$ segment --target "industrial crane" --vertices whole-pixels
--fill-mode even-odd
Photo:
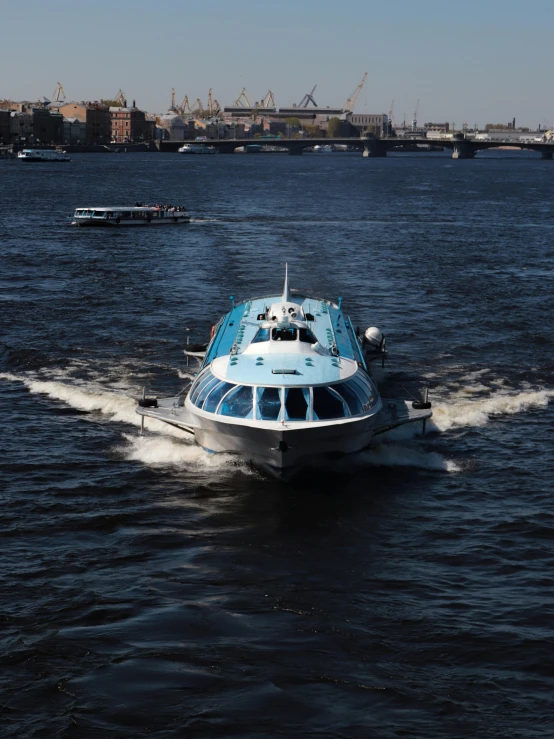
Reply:
[[[394,123],[394,99],[393,99],[390,106],[388,114],[389,124],[391,128],[394,128],[395,124]]]
[[[347,100],[343,108],[343,112],[354,112],[355,106],[359,96],[364,86],[368,73],[366,72],[363,77],[361,81],[355,90]]]
[[[412,124],[412,131],[416,131],[417,129],[417,118],[419,106],[419,99],[418,99],[413,113]]]
[[[186,115],[187,113],[192,116],[192,110],[190,106],[188,96],[185,96],[181,104],[177,109],[180,115]]]
[[[234,107],[245,107],[250,108],[252,107],[246,93],[246,88],[243,88],[238,97],[233,104]]]
[[[212,115],[218,115],[221,109],[219,102],[213,98],[212,93],[212,87],[209,90],[208,96],[207,111]]]
[[[61,83],[59,82],[58,81],[53,95],[53,101],[55,102],[59,102],[65,100],[66,97],[65,92]]]
[[[259,105],[259,107],[269,108],[270,107],[275,107],[275,101],[274,96],[271,90],[268,90],[267,94],[265,96],[261,101]]]
[[[300,108],[307,108],[310,101],[314,107],[318,107],[313,95],[317,87],[317,83],[313,88],[310,93],[306,93],[297,107]]]

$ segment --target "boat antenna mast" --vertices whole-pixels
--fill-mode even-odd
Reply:
[[[285,263],[285,278],[282,298],[283,304],[290,302],[289,297],[288,274],[288,263]]]

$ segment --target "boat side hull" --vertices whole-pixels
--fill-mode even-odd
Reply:
[[[102,227],[113,228],[151,226],[163,226],[161,225],[173,226],[179,224],[186,224],[190,223],[190,218],[179,218],[175,221],[173,217],[169,217],[166,219],[153,220],[149,222],[145,220],[138,220],[134,222],[121,221],[120,223],[116,223],[115,220],[93,219],[74,220],[73,223],[81,227]]]

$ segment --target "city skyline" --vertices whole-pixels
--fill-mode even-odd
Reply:
[[[173,87],[177,104],[187,95],[191,103],[198,97],[205,102],[210,88],[221,105],[231,105],[245,87],[253,100],[259,100],[271,89],[279,108],[297,103],[317,84],[315,99],[320,107],[342,106],[367,71],[368,77],[355,109],[358,113],[388,112],[393,98],[395,121],[410,120],[419,98],[418,122],[448,120],[458,126],[512,121],[535,128],[554,122],[554,104],[544,92],[549,90],[549,21],[554,20],[554,7],[541,0],[524,14],[516,2],[491,0],[484,5],[471,0],[458,9],[433,0],[417,3],[400,0],[393,7],[353,0],[339,11],[334,3],[284,0],[274,7],[250,0],[237,0],[232,5],[218,0],[208,0],[201,5],[173,0],[162,0],[153,11],[146,3],[121,0],[116,5],[100,0],[92,10],[59,0],[44,6],[36,0],[28,0],[24,20],[14,7],[3,8],[3,25],[25,31],[6,35],[0,53],[4,74],[0,83],[0,97],[17,100],[51,97],[58,81],[63,85],[67,100],[95,100],[114,97],[120,88],[145,111],[161,113],[169,108]]]

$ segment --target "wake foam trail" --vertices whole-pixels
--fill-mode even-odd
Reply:
[[[454,461],[447,459],[437,452],[427,452],[412,448],[394,444],[382,444],[371,449],[361,455],[367,459],[367,463],[374,466],[400,467],[398,466],[421,468],[419,469],[435,470],[451,472],[458,472],[462,469]]]
[[[107,391],[101,388],[84,385],[76,385],[52,380],[48,381],[9,373],[0,373],[0,379],[20,382],[24,384],[31,393],[46,395],[51,398],[61,401],[73,408],[90,412],[96,411],[109,417],[110,421],[120,422],[134,426],[141,426],[140,418],[135,411],[137,403],[134,399],[120,393]],[[151,418],[146,418],[147,430],[182,439],[188,437],[187,433]]]
[[[471,427],[478,427],[486,425],[491,417],[505,415],[512,415],[533,408],[544,408],[548,406],[550,399],[554,397],[554,391],[540,390],[523,392],[513,395],[499,392],[485,398],[471,400],[463,399],[450,403],[443,403],[433,406],[433,415],[428,424],[428,429],[433,431],[444,432],[454,428]]]
[[[222,472],[239,471],[244,474],[257,476],[256,472],[247,466],[245,462],[237,455],[225,454],[211,454],[192,442],[192,436],[189,443],[156,436],[132,436],[124,433],[126,445],[116,450],[126,459],[132,461],[138,461],[148,466],[161,467],[170,466],[189,470],[193,469],[211,472]]]

